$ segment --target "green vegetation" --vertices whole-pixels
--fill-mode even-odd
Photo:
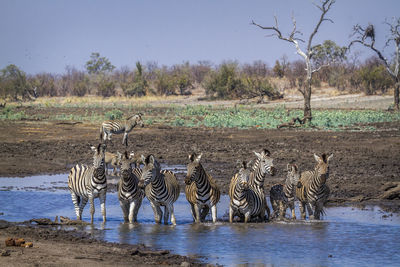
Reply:
[[[283,105],[271,110],[249,105],[240,105],[233,107],[229,107],[213,105],[162,105],[154,106],[147,104],[133,106],[131,102],[117,105],[101,103],[91,103],[85,102],[60,104],[49,102],[41,104],[33,103],[27,108],[10,104],[0,110],[0,120],[49,120],[78,121],[94,123],[99,123],[104,120],[117,119],[139,112],[143,113],[144,125],[167,125],[181,127],[237,128],[242,129],[250,128],[267,129],[276,129],[279,125],[290,122],[294,118],[302,116],[302,109],[295,109],[289,110]],[[314,110],[312,125],[295,125],[303,130],[331,130],[335,131],[350,130],[370,131],[375,129],[372,123],[400,121],[400,112],[395,112],[368,110]]]

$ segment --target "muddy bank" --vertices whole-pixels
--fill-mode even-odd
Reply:
[[[0,266],[7,266],[71,266],[85,265],[94,266],[141,266],[145,265],[156,266],[164,265],[181,266],[199,266],[203,265],[197,259],[183,256],[175,255],[165,250],[154,250],[143,245],[129,245],[105,242],[93,239],[91,235],[79,230],[66,230],[54,227],[46,226],[36,226],[28,224],[22,226],[0,220]],[[6,247],[4,241],[10,237],[17,237],[33,243],[33,247],[29,248],[19,247],[14,246]]]

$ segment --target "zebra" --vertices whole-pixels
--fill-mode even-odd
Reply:
[[[244,222],[247,223],[252,217],[259,216],[259,214],[265,213],[265,204],[263,198],[260,198],[257,191],[254,187],[250,186],[250,181],[251,171],[248,167],[247,163],[243,161],[243,165],[239,172],[235,174],[232,180],[237,180],[230,195],[229,218],[229,222],[232,223],[235,216],[244,217]]]
[[[104,223],[106,220],[106,211],[105,207],[107,183],[105,172],[105,154],[106,144],[99,144],[97,148],[92,146],[91,148],[94,152],[93,162],[93,166],[89,166],[81,164],[75,165],[70,171],[68,178],[68,187],[70,191],[76,214],[78,220],[81,220],[83,210],[88,200],[90,203],[91,223],[93,224],[93,218],[95,210],[94,205],[94,198],[100,198],[101,210]]]
[[[187,175],[185,181],[185,190],[186,198],[191,206],[191,210],[193,218],[195,222],[199,222],[203,221],[211,208],[212,219],[214,223],[217,221],[217,206],[216,206],[220,199],[220,190],[214,179],[204,169],[200,161],[202,154],[198,155],[194,154],[190,154],[189,157],[190,162],[187,166]]]
[[[173,204],[178,199],[180,191],[179,185],[176,177],[173,172],[166,170],[161,171],[160,165],[153,155],[151,154],[146,157],[142,156],[142,161],[144,165],[142,171],[141,179],[138,186],[145,189],[145,196],[148,198],[153,209],[155,221],[157,223],[161,223],[161,218],[163,217],[163,213],[160,206],[165,206],[164,214],[164,224],[168,224],[170,217],[172,225],[176,225],[176,221],[175,217]]]
[[[143,114],[139,113],[138,114],[131,116],[124,120],[112,120],[104,121],[101,126],[100,129],[100,139],[106,141],[107,139],[111,141],[111,138],[112,134],[119,134],[124,133],[122,144],[126,146],[127,148],[128,144],[128,139],[127,141],[128,133],[137,125],[144,127],[144,124],[142,119],[142,115]]]
[[[315,219],[320,220],[320,214],[324,212],[323,207],[327,200],[330,194],[330,190],[326,182],[329,177],[329,161],[333,156],[333,154],[329,155],[323,154],[320,156],[314,154],[314,158],[318,162],[313,171],[305,171],[301,173],[300,179],[297,185],[296,192],[296,196],[300,202],[300,210],[302,219],[306,218],[305,206],[307,208],[309,215],[309,219],[311,220]]]
[[[139,182],[142,172],[140,168],[136,168],[132,169],[131,165],[132,161],[131,157],[132,153],[130,155],[126,150],[124,154],[120,155],[121,169],[120,175],[121,177],[118,183],[118,197],[120,204],[124,217],[124,223],[128,222],[129,217],[129,223],[136,222],[137,220],[137,215],[143,199],[144,197],[144,190],[138,187]]]
[[[270,190],[270,201],[273,209],[273,213],[272,218],[277,217],[279,214],[279,218],[282,219],[285,217],[286,209],[289,207],[292,213],[292,219],[295,220],[296,218],[295,212],[294,205],[296,190],[297,185],[300,177],[300,172],[298,166],[295,164],[287,164],[287,177],[284,184],[278,184],[273,186]]]
[[[260,210],[260,213],[256,217],[260,220],[265,220],[265,210],[267,213],[267,220],[270,216],[270,210],[267,204],[266,197],[264,191],[264,181],[268,172],[271,176],[275,176],[276,170],[273,164],[273,158],[269,156],[272,154],[266,149],[264,149],[259,153],[254,151],[252,152],[256,155],[256,159],[246,164],[251,171],[249,179],[249,186],[252,187],[262,201],[265,208],[264,210]],[[229,191],[229,195],[232,199],[234,188],[238,178],[236,175],[231,180]]]
[[[116,175],[117,172],[117,168],[120,163],[119,158],[120,158],[122,154],[118,152],[117,153],[105,152],[105,157],[106,171],[109,163],[113,168],[113,170],[112,174],[115,175]]]

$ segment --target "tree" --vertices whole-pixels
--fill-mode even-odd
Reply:
[[[86,68],[89,74],[98,74],[107,72],[111,72],[116,68],[111,63],[106,57],[100,57],[100,54],[96,52],[93,52],[90,57],[90,60],[86,62]]]
[[[321,14],[317,24],[308,39],[306,50],[304,52],[300,47],[299,42],[305,42],[297,36],[302,34],[297,30],[296,25],[296,21],[293,15],[292,17],[293,27],[292,31],[289,36],[283,36],[278,26],[278,22],[275,16],[275,26],[269,27],[262,26],[252,21],[252,25],[254,25],[264,30],[269,30],[275,32],[271,36],[276,36],[280,39],[292,43],[296,48],[297,54],[299,54],[304,60],[306,64],[306,82],[304,87],[299,87],[298,90],[302,93],[304,100],[304,116],[303,121],[310,123],[312,119],[311,106],[311,94],[312,80],[313,74],[321,69],[324,65],[316,67],[312,65],[311,58],[315,53],[314,48],[319,46],[313,46],[312,43],[314,37],[317,33],[319,29],[322,22],[327,21],[334,22],[330,19],[326,18],[325,17],[327,13],[335,2],[335,0],[325,0],[321,2],[321,5],[315,5],[321,12]]]
[[[125,94],[129,96],[145,96],[148,88],[148,83],[144,76],[144,73],[142,64],[138,61],[137,63],[136,61],[136,71],[135,71],[133,80],[131,83],[127,83],[126,85],[122,87],[124,91]]]
[[[394,108],[399,111],[399,102],[400,80],[399,70],[400,66],[400,18],[394,18],[392,23],[385,21],[385,24],[389,26],[390,32],[388,39],[386,41],[385,47],[389,46],[393,41],[395,49],[395,56],[393,64],[384,56],[382,52],[375,47],[375,30],[373,25],[371,24],[365,28],[364,28],[357,24],[353,28],[353,32],[352,36],[355,36],[355,40],[351,41],[348,47],[350,48],[354,43],[359,43],[373,50],[378,56],[385,66],[387,71],[395,82],[394,95]]]
[[[15,65],[11,64],[6,67],[0,71],[1,72],[0,79],[0,89],[1,93],[4,98],[11,97],[15,100],[18,100],[18,96],[22,96],[23,99],[30,99],[36,97],[35,91],[31,89],[29,84],[27,81],[26,74]]]

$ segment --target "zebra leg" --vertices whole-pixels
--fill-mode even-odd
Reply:
[[[142,200],[140,199],[136,201],[135,205],[135,209],[133,211],[133,218],[134,222],[137,222],[137,218],[138,212],[142,203]]]
[[[212,217],[213,223],[216,223],[217,219],[217,209],[216,205],[213,205],[211,208]]]
[[[155,222],[159,224],[160,222],[161,224],[162,212],[162,211],[159,205],[154,203],[155,202],[150,201],[150,203],[152,207],[154,215]]]
[[[170,216],[171,223],[174,225],[176,225],[176,219],[174,213],[174,208],[172,204],[169,205],[165,207],[166,213],[168,213],[168,216],[165,217],[167,217],[167,221],[164,220],[164,224],[168,224],[169,218]]]
[[[93,219],[95,211],[94,203],[94,199],[92,195],[89,196],[90,208],[91,220],[91,224],[93,224]]]
[[[205,221],[205,218],[208,214],[210,210],[209,206],[204,206],[201,212],[200,219],[201,222]]]
[[[136,205],[135,201],[131,201],[133,202],[130,202],[129,207],[129,223],[133,223],[135,215]]]
[[[106,221],[106,211],[105,207],[106,197],[106,193],[104,190],[104,193],[99,196],[100,201],[101,205],[101,211],[103,219],[103,223],[107,222]]]
[[[305,208],[305,203],[303,202],[299,202],[299,207],[301,215],[301,217],[304,221],[306,219]]]
[[[200,222],[200,209],[198,204],[194,204],[195,217],[195,221],[196,223]]]
[[[296,220],[295,210],[294,206],[294,202],[291,202],[289,205],[290,210],[291,208],[292,215],[292,219],[295,220]]]
[[[128,209],[127,204],[122,201],[120,201],[120,206],[122,210],[124,219],[124,222],[127,223],[128,221]]]
[[[306,203],[308,204],[306,205],[309,216],[310,221],[311,220],[314,220],[314,215],[315,205],[310,203]]]
[[[195,223],[196,218],[195,209],[193,204],[191,203],[190,202],[191,208],[191,212],[192,214],[193,220]]]
[[[233,221],[234,214],[232,206],[230,204],[229,211],[229,222],[232,223]]]
[[[128,142],[127,137],[128,137],[128,133],[125,132],[123,138],[122,144],[126,146],[127,147],[128,146]]]
[[[77,220],[81,220],[80,211],[79,202],[80,204],[80,197],[76,195],[72,190],[71,193],[71,198],[75,208],[75,212],[77,217]]]
[[[79,207],[79,217],[80,219],[78,220],[81,220],[83,211],[88,201],[88,199],[83,197],[80,197],[81,201]]]
[[[251,216],[250,215],[250,211],[249,211],[245,213],[244,216],[244,223],[247,223],[249,220]]]
[[[282,200],[281,202],[280,200],[279,205],[279,219],[282,220],[284,219],[286,211],[285,210],[285,206]]]

